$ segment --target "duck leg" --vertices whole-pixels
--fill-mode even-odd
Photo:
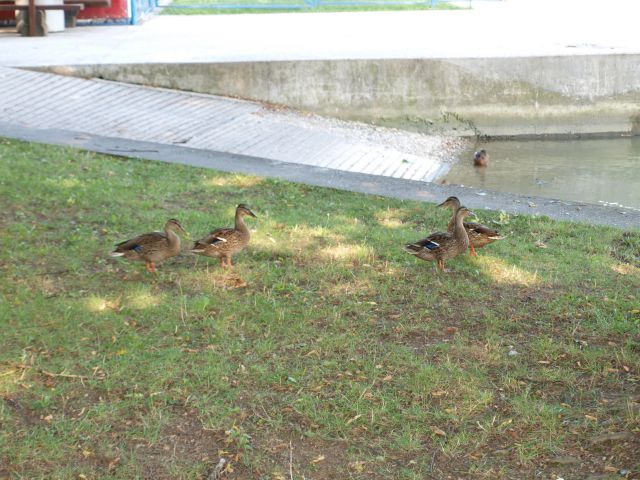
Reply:
[[[157,270],[154,262],[149,262],[150,270],[148,270],[152,273],[157,273]]]
[[[437,266],[438,264],[438,269],[445,273],[449,273],[451,271],[450,269],[446,269],[444,264],[444,260],[438,260]]]
[[[151,268],[152,263],[148,261],[146,261],[145,268],[147,272],[151,273],[153,272]]]
[[[470,244],[469,246],[470,252],[471,255],[475,257],[477,257],[477,254],[475,250],[473,245]]]
[[[228,256],[227,259],[227,264],[228,268],[233,268],[233,266],[232,261],[230,256]]]
[[[226,266],[225,262],[225,258],[224,256],[220,256],[219,258],[220,262],[220,266],[221,268],[225,268]]]

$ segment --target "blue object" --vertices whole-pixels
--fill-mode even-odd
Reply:
[[[429,241],[423,246],[430,250],[434,250],[440,247],[441,246],[437,243],[432,241]]]

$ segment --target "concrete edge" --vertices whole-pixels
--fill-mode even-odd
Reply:
[[[469,58],[387,58],[230,61],[206,62],[115,63],[29,67],[34,70],[84,78],[92,78],[245,99],[284,106],[349,121],[360,121],[424,133],[495,138],[593,138],[640,134],[640,115],[637,108],[640,85],[637,74],[638,54],[595,54],[569,55],[505,56]],[[310,89],[309,77],[322,88]]]
[[[294,182],[393,198],[439,203],[448,196],[457,195],[466,206],[475,209],[502,210],[510,214],[522,214],[544,216],[561,221],[571,221],[629,229],[640,229],[640,210],[505,193],[476,188],[400,179],[336,170],[221,152],[195,149],[187,147],[100,136],[74,131],[51,129],[39,129],[0,122],[0,136],[25,141],[72,147],[103,154],[180,164],[229,172],[235,172],[267,177],[272,177]]]

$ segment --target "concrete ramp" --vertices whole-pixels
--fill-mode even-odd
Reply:
[[[254,102],[91,79],[83,79],[52,74],[0,67],[0,122],[40,129],[59,129],[109,137],[176,145],[333,169],[405,179],[431,181],[449,170],[448,160],[456,144],[453,140],[307,115]]]

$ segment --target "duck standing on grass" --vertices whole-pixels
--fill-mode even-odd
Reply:
[[[220,260],[220,266],[224,268],[232,266],[231,256],[241,251],[248,245],[250,238],[250,232],[244,221],[243,217],[248,215],[254,218],[257,218],[247,205],[243,204],[239,204],[236,209],[234,228],[224,228],[216,229],[206,236],[196,242],[190,252],[209,257],[218,257]]]
[[[463,225],[463,219],[468,216],[476,215],[465,207],[459,207],[456,213],[456,220],[453,232],[437,232],[432,234],[426,238],[404,246],[405,251],[425,261],[436,261],[438,268],[442,271],[447,271],[444,267],[444,261],[456,257],[465,251],[469,246],[469,238]]]
[[[175,256],[179,254],[181,245],[180,237],[174,232],[178,230],[186,234],[186,232],[177,219],[169,219],[166,223],[164,229],[164,233],[160,232],[145,233],[134,238],[116,244],[116,249],[109,255],[113,257],[125,257],[126,259],[133,260],[145,261],[147,271],[153,273],[157,273],[156,265],[167,259]]]
[[[495,241],[504,239],[497,230],[492,229],[481,224],[473,222],[462,222],[469,238],[469,248],[472,256],[477,256],[475,249],[483,247]],[[461,206],[460,201],[457,197],[451,196],[436,207],[441,208],[451,208],[453,213],[448,225],[448,232],[453,232],[455,227],[457,210]]]

